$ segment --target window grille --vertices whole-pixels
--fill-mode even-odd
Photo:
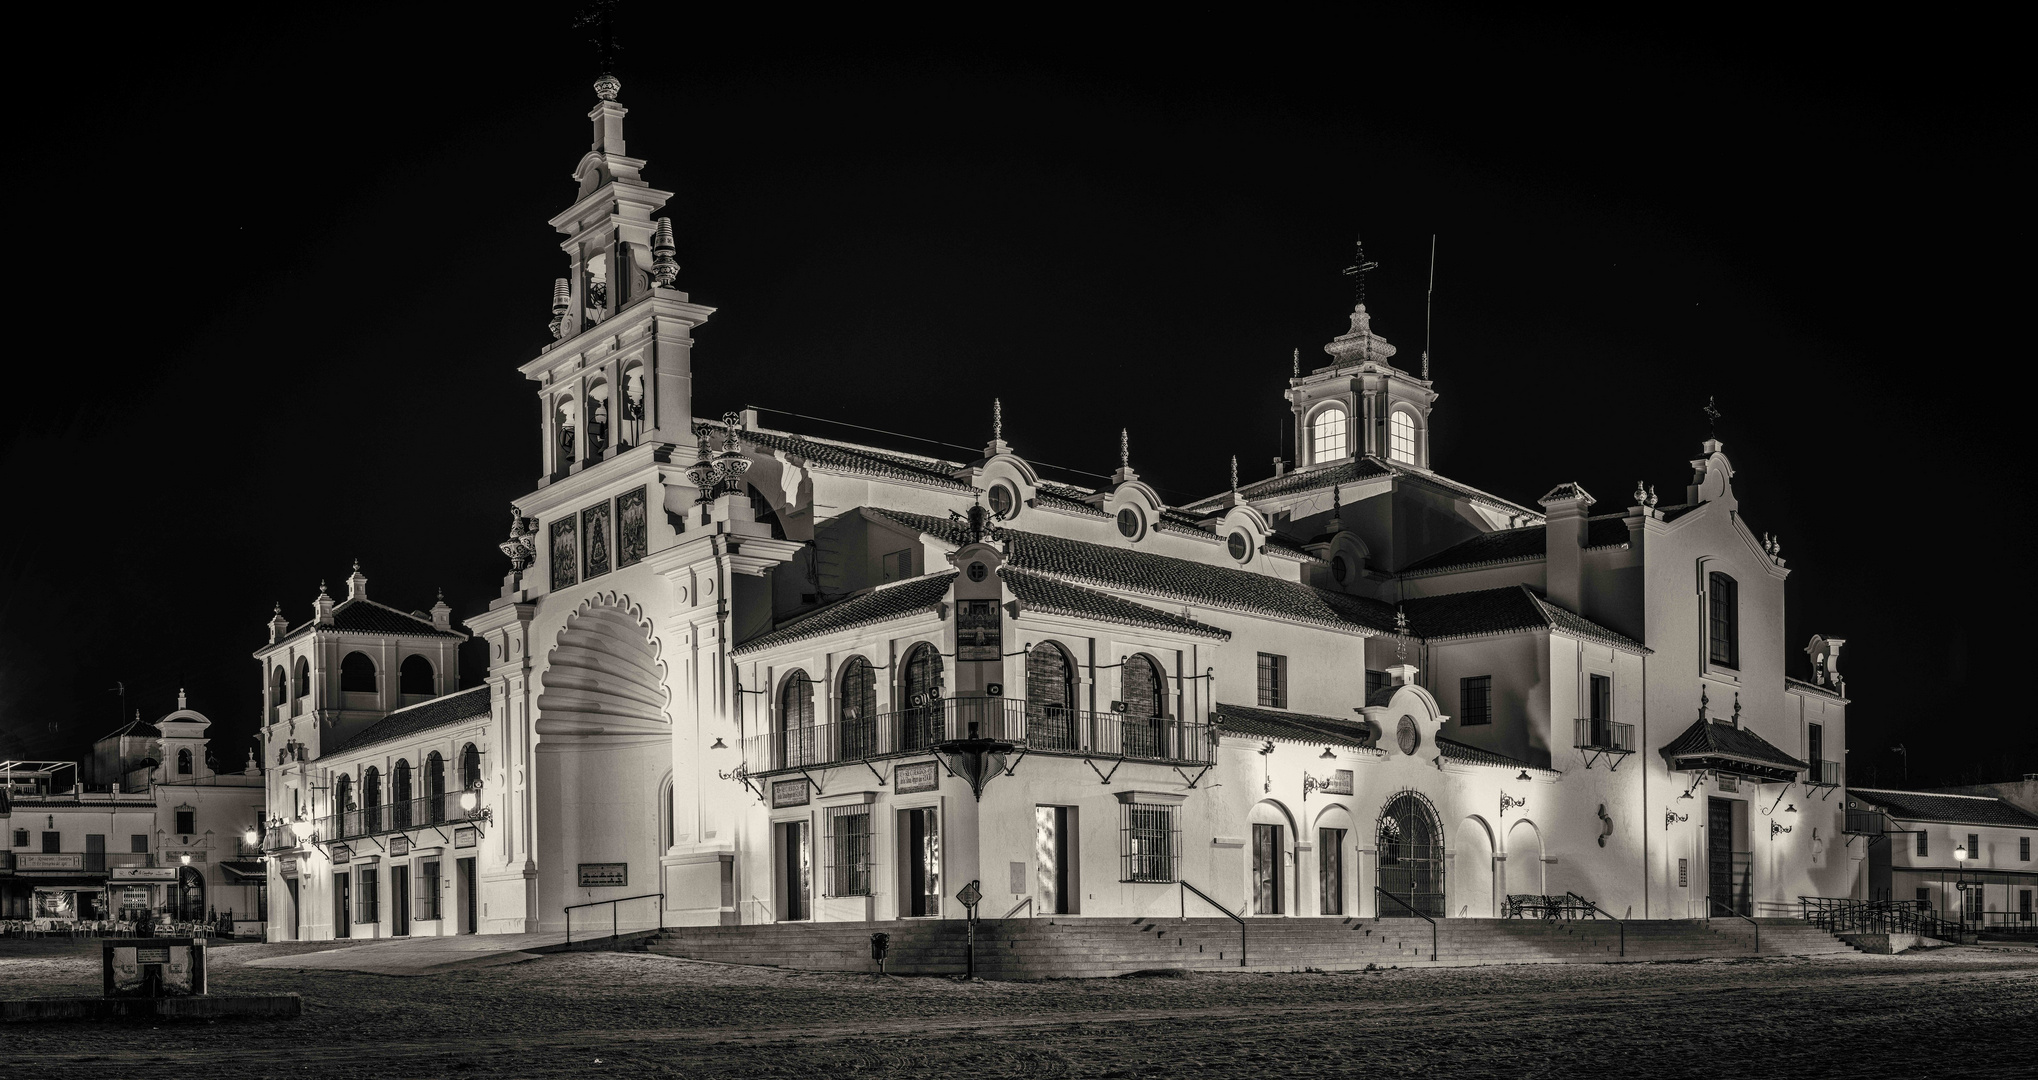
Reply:
[[[176,818],[176,831],[180,834],[190,835],[195,833],[195,811],[187,810],[179,810],[175,812]]]
[[[1365,674],[1365,687],[1366,699],[1370,701],[1374,693],[1389,686],[1391,681],[1386,672],[1369,670]]]
[[[1173,882],[1178,880],[1179,838],[1175,806],[1128,803],[1120,807],[1121,834],[1122,882]]]
[[[867,896],[872,894],[872,815],[869,805],[858,805],[825,807],[827,866],[824,873],[830,896]]]
[[[357,905],[356,923],[379,923],[378,882],[378,871],[370,868],[361,868],[356,873],[355,889]]]
[[[1978,835],[1970,833],[1967,837],[1967,843],[1968,861],[1978,863],[1981,856],[1978,840]]]
[[[1311,453],[1310,460],[1312,464],[1340,460],[1347,456],[1347,413],[1342,407],[1332,406],[1324,409],[1317,414],[1311,425]]]
[[[2020,861],[2029,861],[2031,857],[2030,853],[2031,847],[2031,842],[2029,836],[2019,837],[2019,857]]]
[[[1491,676],[1486,676],[1461,678],[1460,724],[1466,726],[1485,725],[1492,723],[1491,698]]]
[[[1688,868],[1689,862],[1688,858],[1678,858],[1678,884],[1679,888],[1688,887]]]
[[[1410,464],[1416,464],[1415,426],[1411,417],[1405,412],[1397,411],[1391,415],[1389,455],[1392,460]]]
[[[1928,856],[1929,852],[1928,837],[1922,830],[1916,834],[1916,856],[1921,857]]]
[[[1709,595],[1710,659],[1713,664],[1728,668],[1738,669],[1738,630],[1737,581],[1725,574],[1713,571],[1709,576]]]
[[[1260,653],[1258,657],[1257,705],[1264,707],[1287,708],[1286,691],[1286,657],[1281,655]]]
[[[816,741],[814,699],[812,684],[805,671],[796,669],[786,679],[782,687],[780,699],[780,725],[777,767],[787,767],[812,763],[818,760]]]

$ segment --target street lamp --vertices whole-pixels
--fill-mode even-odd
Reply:
[[[1965,863],[1972,855],[1964,845],[1957,845],[1954,852],[1957,870],[1957,880],[1956,887],[1960,895],[1959,920],[1964,932],[1968,911],[1967,895],[1970,887],[1965,877]]]

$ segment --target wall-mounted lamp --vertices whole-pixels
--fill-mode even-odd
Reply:
[[[1679,814],[1672,810],[1666,810],[1665,821],[1666,831],[1672,824],[1688,821],[1689,814]]]
[[[188,866],[191,861],[191,856],[187,853],[180,856],[180,861],[182,865]]]
[[[1518,782],[1531,782],[1532,776],[1524,770],[1520,772],[1517,778]]]
[[[1330,746],[1326,746],[1320,758],[1324,759],[1335,760],[1337,756]]]
[[[1500,816],[1504,817],[1507,810],[1525,808],[1527,800],[1511,796],[1503,792],[1500,798]]]
[[[459,800],[462,810],[470,812],[474,810],[478,804],[478,795],[472,788],[462,792]]]
[[[728,748],[722,737],[718,736],[708,749],[726,749]]]
[[[1790,833],[1794,827],[1772,821],[1771,830],[1770,830],[1772,838],[1781,833]]]
[[[244,831],[243,838],[245,843],[252,845],[258,842],[260,835],[256,829],[252,827]]]

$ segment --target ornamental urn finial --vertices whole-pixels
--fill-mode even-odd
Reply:
[[[603,101],[615,101],[619,94],[621,85],[619,79],[612,74],[603,74],[594,82],[593,87],[599,99]]]
[[[657,226],[653,241],[653,252],[654,256],[653,275],[657,285],[662,288],[671,288],[675,285],[679,266],[676,261],[676,249],[670,217],[662,217],[657,220]]]

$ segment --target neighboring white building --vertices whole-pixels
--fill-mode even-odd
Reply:
[[[1991,796],[1851,787],[1848,792],[1850,846],[1865,848],[1870,867],[1869,899],[1915,901],[1945,918],[1987,928],[2038,929],[2034,916],[2034,894],[2038,894],[2038,862],[2033,861],[2032,845],[2038,838],[2038,817],[2009,801]]]
[[[1429,459],[1430,381],[1399,367],[1361,304],[1321,365],[1290,380],[1298,466],[1183,507],[1168,506],[1122,456],[1108,486],[1053,483],[1006,442],[998,419],[980,459],[954,463],[762,427],[753,413],[699,418],[692,397],[691,334],[713,314],[678,291],[665,200],[626,153],[614,81],[604,80],[574,205],[554,219],[570,269],[554,290],[553,343],[522,365],[546,417],[537,487],[514,506],[503,595],[465,626],[488,643],[486,688],[454,693],[458,638],[442,605],[428,615],[369,605],[358,569],[345,605],[321,596],[310,623],[275,622],[259,657],[267,687],[274,893],[297,901],[271,934],[511,932],[563,927],[569,906],[620,900],[623,924],[720,923],[960,917],[957,889],[977,880],[987,916],[1032,901],[1031,911],[1115,918],[1221,907],[1256,915],[1499,915],[1512,895],[1577,893],[1624,917],[1795,912],[1798,895],[1864,896],[1863,856],[1842,844],[1845,716],[1836,639],[1813,638],[1805,681],[1787,677],[1780,547],[1747,525],[1720,442],[1707,440],[1672,506],[1645,484],[1610,514],[1576,483],[1559,483],[1532,509],[1436,474]],[[390,672],[429,663],[436,698],[391,694]],[[390,778],[402,771],[425,808],[396,815]]]

